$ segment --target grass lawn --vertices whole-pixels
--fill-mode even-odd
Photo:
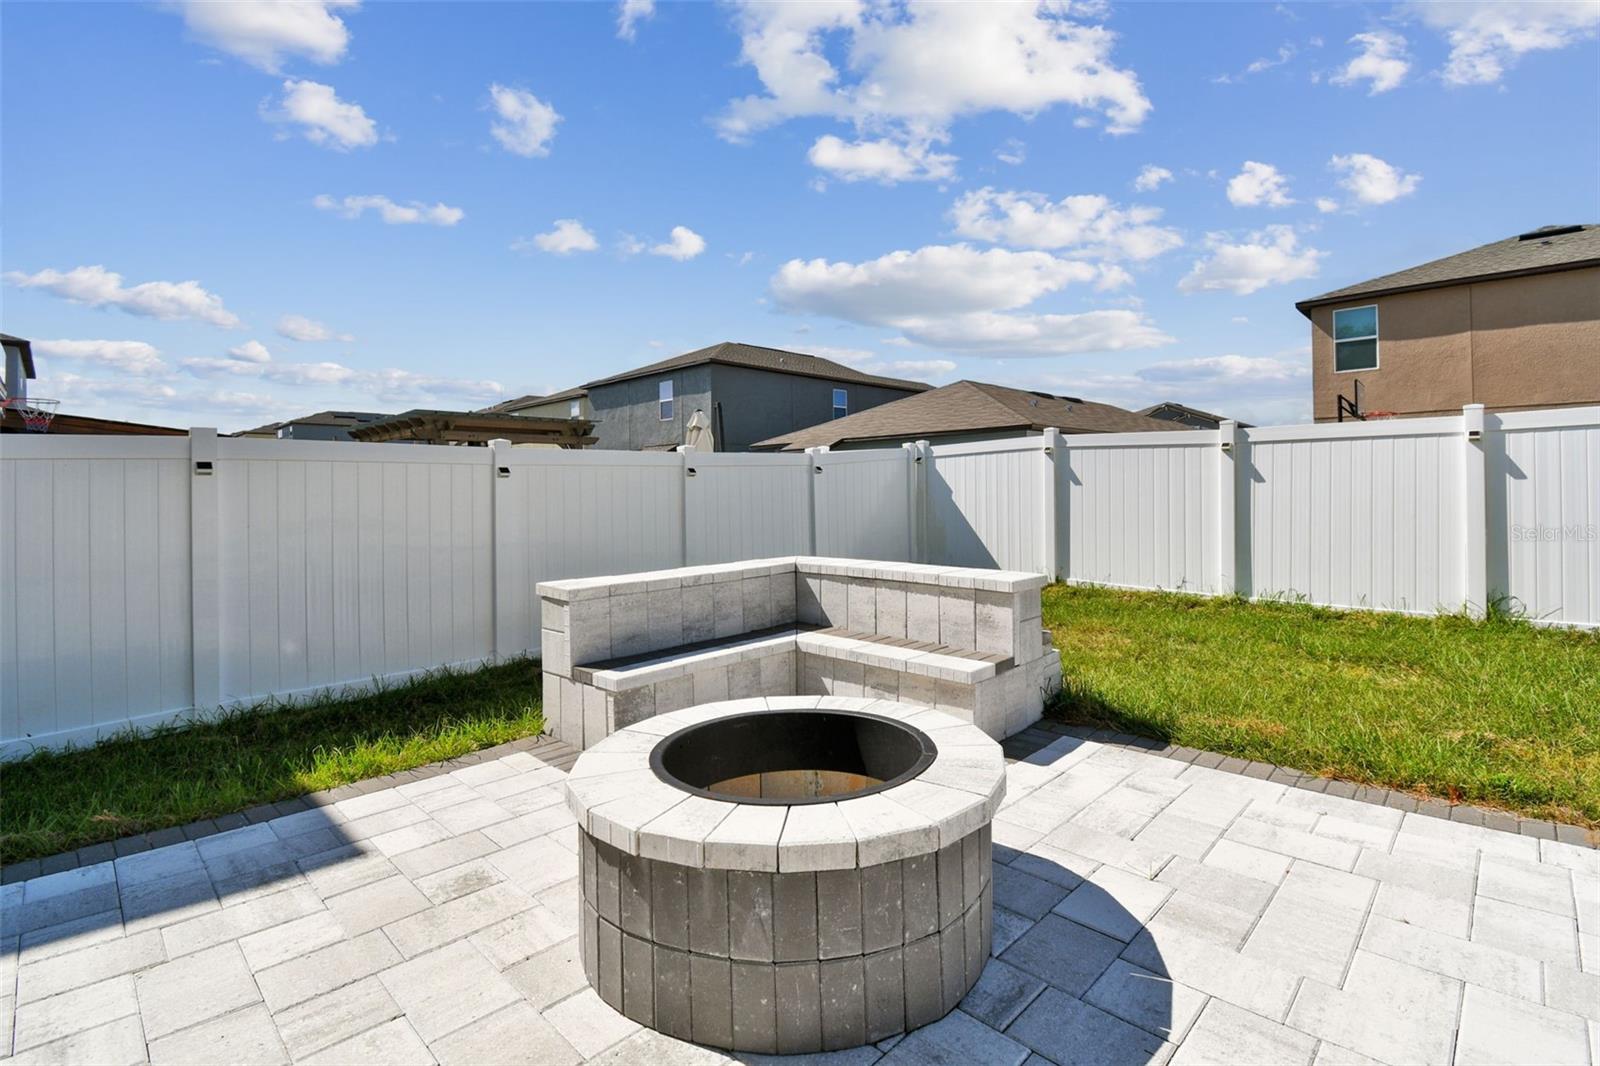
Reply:
[[[1474,622],[1461,617],[1420,618],[1372,612],[1337,612],[1314,607],[1058,585],[1044,590],[1043,617],[1062,651],[1066,687],[1055,713],[1075,722],[1102,724],[1184,745],[1376,785],[1517,811],[1525,816],[1600,826],[1600,636],[1503,620]]]
[[[525,659],[471,673],[439,672],[352,698],[240,712],[192,728],[110,741],[92,748],[56,753],[43,752],[0,768],[0,862],[14,862],[211,817],[445,759],[542,731],[540,676],[537,661]]]

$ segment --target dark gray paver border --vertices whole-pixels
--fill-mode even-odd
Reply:
[[[1074,726],[1046,718],[1003,742],[1008,758],[1022,759],[1064,736],[1133,749],[1175,760],[1412,813],[1600,850],[1600,834],[1575,825],[1523,818],[1505,811],[1422,797],[1333,778],[1322,777],[1259,761],[1250,761],[1165,743],[1156,739],[1087,726]]]
[[[535,751],[544,762],[568,770],[579,752],[547,734],[519,739],[435,763],[351,783],[272,804],[262,804],[244,811],[91,845],[56,855],[10,864],[0,870],[0,885],[89,865],[238,828],[411,782],[423,780],[522,751]]]
[[[1008,739],[1003,746],[1009,760],[1023,759],[1063,736],[1144,751],[1149,754],[1422,815],[1600,850],[1600,835],[1575,825],[1522,818],[1504,811],[1444,801],[1305,773],[1294,769],[1169,744],[1150,738],[1086,726],[1073,726],[1046,718]],[[92,845],[58,855],[10,864],[0,870],[0,884],[8,884],[204,836],[447,773],[518,752],[537,750],[541,760],[568,770],[580,752],[546,733],[403,771],[366,779],[243,812]]]

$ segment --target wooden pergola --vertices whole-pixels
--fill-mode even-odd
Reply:
[[[516,444],[544,444],[576,449],[594,444],[597,439],[593,434],[594,422],[589,420],[545,417],[527,417],[515,414],[432,410],[413,410],[348,430],[352,439],[364,442],[412,441],[433,444],[457,444],[480,445],[496,439],[504,439]]]

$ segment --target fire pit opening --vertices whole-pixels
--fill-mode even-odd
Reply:
[[[652,751],[650,765],[660,780],[696,795],[748,804],[796,805],[828,802],[880,792],[917,776],[932,763],[938,751],[928,735],[899,721],[862,712],[767,710],[721,718],[685,728],[661,741]]]

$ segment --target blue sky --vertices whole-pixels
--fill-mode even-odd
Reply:
[[[1545,224],[1600,220],[1600,3],[987,5],[235,2],[227,4],[6,4],[3,14],[3,329],[36,341],[41,394],[81,413],[232,430],[319,409],[465,408],[572,384],[725,339],[812,351],[869,369],[942,383],[964,377],[1071,393],[1131,407],[1170,398],[1264,423],[1309,416],[1308,327],[1294,300]]]

